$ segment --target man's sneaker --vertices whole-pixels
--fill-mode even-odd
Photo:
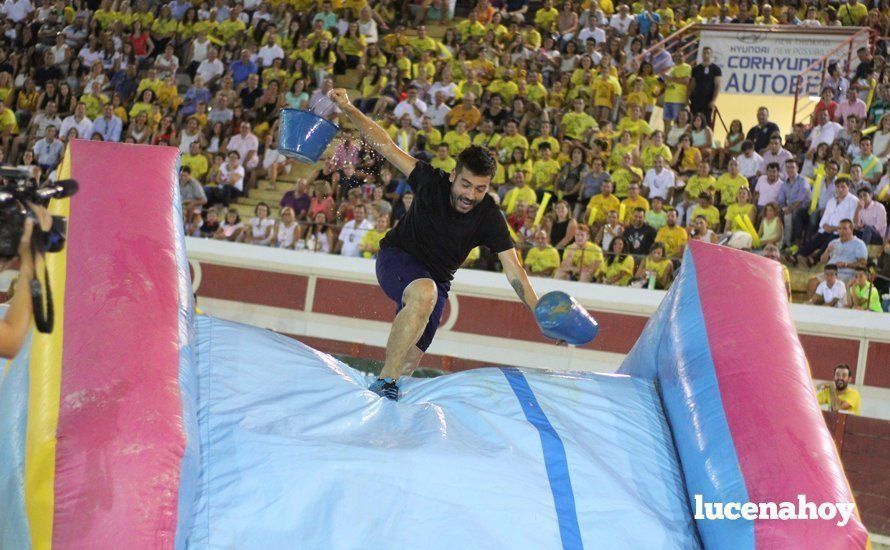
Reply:
[[[369,389],[382,397],[385,397],[394,401],[398,401],[400,394],[400,390],[397,384],[397,381],[391,378],[381,379],[379,378],[370,385]]]

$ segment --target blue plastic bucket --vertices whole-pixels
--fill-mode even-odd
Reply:
[[[295,159],[302,162],[311,164],[318,161],[339,129],[336,125],[308,111],[289,108],[281,109],[280,120],[279,151],[286,157]]]
[[[572,345],[581,345],[586,344],[594,339],[598,332],[598,324],[576,300],[564,292],[554,291],[546,294],[540,298],[535,309],[535,317],[541,330],[547,337],[558,340],[563,340]]]

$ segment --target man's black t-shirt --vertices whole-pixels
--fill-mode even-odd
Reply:
[[[397,247],[409,253],[426,266],[436,282],[448,282],[475,246],[486,245],[492,252],[497,253],[513,248],[505,219],[492,198],[488,195],[468,213],[460,213],[450,204],[451,184],[447,173],[419,160],[407,181],[415,195],[411,207],[397,226],[387,233],[381,243],[381,247]]]
[[[755,151],[759,153],[763,151],[769,144],[770,137],[774,134],[780,132],[779,126],[769,120],[764,126],[757,125],[749,129],[746,138],[754,143]]]
[[[716,78],[722,76],[722,70],[716,65],[712,63],[706,66],[701,64],[696,65],[692,70],[691,75],[695,82],[694,88],[690,98],[692,103],[703,105],[707,104],[714,98],[715,90]]]
[[[629,244],[629,248],[628,252],[635,255],[644,255],[648,254],[655,239],[657,234],[653,227],[645,224],[638,228],[631,225],[625,230],[624,235]]]

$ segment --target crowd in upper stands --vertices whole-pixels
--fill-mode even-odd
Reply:
[[[52,1],[6,0],[0,63],[0,133],[2,161],[29,171],[36,179],[54,178],[67,140],[74,138],[174,146],[182,152],[180,182],[187,235],[372,258],[384,233],[409,210],[413,196],[404,176],[394,171],[350,128],[326,93],[334,87],[347,87],[355,104],[384,127],[399,146],[436,167],[451,171],[457,154],[470,143],[486,147],[500,161],[491,192],[501,205],[531,275],[667,289],[689,240],[702,240],[760,253],[786,265],[824,266],[823,274],[810,280],[807,297],[813,303],[880,311],[890,269],[887,210],[890,200],[890,88],[885,37],[890,33],[890,2],[803,0],[773,5],[739,0],[672,1],[476,0],[470,6],[450,0],[229,0],[160,2],[152,0]],[[689,60],[678,48],[670,52],[665,38],[691,24],[731,24],[870,27],[876,39],[849,63],[833,63],[825,73],[820,100],[810,116],[787,129],[772,123],[767,104],[757,112],[757,125],[746,129],[739,120],[722,120],[714,110],[722,71],[707,48]],[[323,163],[305,177],[298,177],[276,204],[255,203],[254,215],[243,221],[235,205],[254,192],[280,190],[304,170],[277,149],[280,109],[306,109],[344,125]],[[477,248],[464,265],[497,270],[495,257]],[[715,123],[727,125],[726,140],[714,140]]]

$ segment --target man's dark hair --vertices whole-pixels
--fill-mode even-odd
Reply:
[[[838,225],[839,226],[843,224],[849,224],[852,228],[853,224],[852,220],[846,218],[841,220],[840,221]]]
[[[776,162],[771,162],[767,164],[767,170],[773,169],[778,170],[779,170],[779,164]]]
[[[455,170],[459,174],[464,167],[477,176],[493,176],[497,168],[497,163],[495,159],[487,149],[475,145],[471,145],[462,151],[457,159]]]
[[[189,166],[185,165],[184,165],[180,167],[180,171],[183,172],[187,172],[185,173],[191,174],[191,170]]]
[[[826,264],[824,267],[824,271],[832,271],[836,273],[838,270],[837,265],[833,264]]]
[[[541,142],[538,146],[539,151],[540,150],[545,150],[543,149],[551,150],[551,146],[550,143],[545,141],[546,142]]]
[[[754,144],[753,142],[749,140],[744,140],[741,146],[741,150],[743,151],[752,150],[754,149]]]
[[[848,374],[852,376],[852,370],[848,364],[839,364],[835,367],[834,371],[836,372],[839,370],[843,369],[847,370]]]

